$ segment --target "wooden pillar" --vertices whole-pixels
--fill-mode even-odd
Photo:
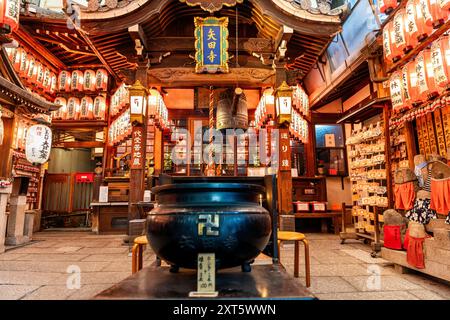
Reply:
[[[132,153],[130,171],[130,185],[129,194],[128,221],[139,218],[139,211],[137,205],[138,202],[143,201],[143,197],[145,188],[145,169],[147,130],[147,117],[145,117],[142,124],[136,122],[132,124]],[[139,62],[138,69],[137,67],[135,81],[139,80],[144,87],[147,87],[148,83],[147,74],[149,64],[147,59]]]
[[[415,167],[414,160],[415,155],[417,155],[417,149],[412,122],[406,121],[404,124],[404,132],[406,140],[406,145],[409,164],[410,170],[414,170]]]
[[[295,221],[294,217],[283,217],[283,215],[293,215],[292,194],[291,153],[289,131],[288,127],[278,126],[279,132],[279,142],[278,146],[279,154],[278,179],[277,178],[278,198],[278,211],[280,215],[280,229],[283,230],[295,231]],[[276,73],[275,82],[275,89],[279,87],[283,82],[287,80],[287,75],[284,63],[275,62],[275,69]]]
[[[154,159],[155,175],[157,175],[161,174],[163,170],[164,159],[164,147],[163,136],[161,131],[159,128],[155,128],[155,133],[154,138],[155,136],[154,147]]]
[[[314,125],[310,119],[306,119],[308,120],[308,139],[307,143],[304,144],[304,148],[306,159],[306,176],[310,177],[314,177],[315,176],[316,160],[315,148],[313,147],[315,146]]]
[[[13,115],[10,111],[7,117],[4,108],[3,113],[2,119],[4,128],[4,133],[3,142],[0,146],[0,152],[2,156],[2,160],[0,162],[0,178],[10,178],[12,173],[12,155],[11,153],[14,135],[15,123],[15,118],[14,120]]]

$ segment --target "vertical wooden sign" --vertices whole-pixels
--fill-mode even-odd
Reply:
[[[279,153],[279,170],[282,171],[291,171],[291,149],[290,144],[289,129],[282,128],[284,129],[279,129],[280,140]]]
[[[131,155],[132,153],[131,162],[131,169],[143,169],[144,167],[145,161],[144,138],[144,132],[143,127],[139,126],[133,126],[132,137],[132,150]]]

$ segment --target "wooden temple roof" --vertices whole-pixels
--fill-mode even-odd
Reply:
[[[236,25],[238,25],[239,47],[239,62],[233,62],[243,68],[255,68],[259,74],[265,73],[264,69],[272,69],[272,65],[283,36],[283,28],[287,27],[293,30],[292,34],[287,38],[286,69],[297,72],[299,78],[305,76],[316,63],[336,33],[341,30],[342,21],[346,14],[345,7],[331,9],[329,0],[318,0],[320,10],[305,6],[306,1],[268,0],[207,1],[195,0],[108,0],[101,7],[98,0],[90,0],[87,8],[76,5],[66,8],[64,13],[55,13],[40,9],[25,13],[21,18],[21,28],[18,33],[19,38],[25,39],[29,36],[35,40],[33,47],[41,46],[47,59],[52,60],[55,67],[60,69],[105,67],[118,83],[127,79],[127,72],[137,69],[139,57],[136,53],[135,45],[136,33],[140,38],[150,59],[151,69],[182,67],[193,67],[190,55],[195,51],[193,37],[194,26],[193,21],[194,17],[211,15],[198,4],[203,3],[207,6],[213,5],[221,8],[217,15],[229,17],[230,52],[234,53],[236,46]],[[133,35],[129,28],[138,27],[138,31]]]

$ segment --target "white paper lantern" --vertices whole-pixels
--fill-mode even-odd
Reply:
[[[26,158],[30,163],[37,164],[42,164],[48,161],[50,154],[52,142],[52,132],[50,128],[46,126],[42,125],[32,125],[28,130],[26,138],[26,149],[25,147]]]

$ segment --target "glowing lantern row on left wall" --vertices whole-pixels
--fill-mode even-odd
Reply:
[[[25,154],[28,161],[33,164],[42,164],[48,161],[50,154],[52,142],[52,132],[50,128],[46,126],[42,125],[33,125],[27,129],[26,139]]]
[[[10,33],[18,29],[19,25],[20,8],[21,0],[2,0],[0,3],[0,28],[3,33]]]

